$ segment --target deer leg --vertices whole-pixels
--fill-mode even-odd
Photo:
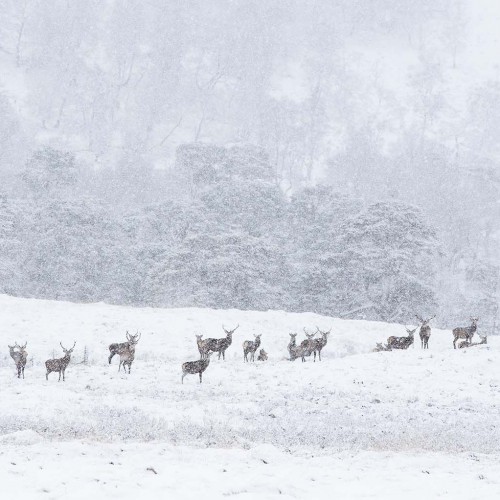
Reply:
[[[108,358],[108,364],[111,364],[111,361],[114,355],[114,353],[111,353],[109,357]]]
[[[202,372],[201,371],[199,372],[200,384],[202,383]]]
[[[183,372],[181,380],[182,385],[183,383],[183,381],[186,374],[186,372]]]
[[[46,374],[46,379],[48,382],[48,374],[51,372],[47,371]]]
[[[65,368],[62,372],[63,376],[63,381],[65,381]]]
[[[321,350],[322,349],[318,350],[318,356],[320,362],[321,360]]]

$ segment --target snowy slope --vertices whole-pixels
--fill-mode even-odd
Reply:
[[[1,335],[4,347],[0,360],[1,407],[0,416],[0,479],[11,492],[23,480],[23,498],[60,498],[72,491],[72,499],[86,496],[132,498],[136,492],[160,495],[169,493],[176,498],[192,498],[201,491],[214,498],[235,494],[247,498],[287,498],[330,497],[333,491],[343,498],[415,498],[423,492],[434,497],[467,498],[498,498],[500,494],[500,432],[497,424],[500,413],[500,376],[497,338],[488,338],[488,345],[453,351],[451,332],[433,329],[428,352],[416,347],[403,352],[370,353],[375,343],[393,335],[405,335],[404,326],[381,323],[339,320],[306,313],[231,311],[195,309],[138,309],[97,304],[84,305],[0,296]],[[224,361],[213,360],[200,385],[196,376],[188,376],[181,386],[181,362],[198,358],[194,334],[223,337],[222,324],[230,328],[240,323]],[[296,332],[304,339],[302,328],[314,329],[333,329],[321,362],[287,362],[288,332]],[[142,332],[131,375],[117,372],[118,357],[108,366],[108,344],[124,340],[126,330]],[[45,380],[44,360],[60,354],[59,341],[71,346],[74,340],[78,342],[64,382],[58,383],[56,373]],[[268,363],[243,364],[241,343],[256,333],[262,333],[262,346],[270,355]],[[6,345],[28,341],[29,360],[25,380],[17,380]],[[80,364],[85,345],[89,353],[89,365]]]

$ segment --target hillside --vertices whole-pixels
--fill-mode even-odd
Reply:
[[[26,479],[26,498],[36,498],[45,489],[53,499],[76,487],[75,499],[94,493],[131,499],[134,491],[159,492],[166,488],[177,498],[191,498],[208,487],[215,497],[239,493],[247,499],[259,493],[270,499],[282,492],[286,498],[305,498],[319,491],[349,492],[349,498],[364,498],[375,488],[380,496],[388,487],[415,499],[423,487],[434,496],[481,492],[482,498],[493,498],[500,493],[497,459],[500,454],[498,420],[500,400],[498,338],[490,338],[486,346],[453,351],[451,332],[433,329],[429,351],[423,352],[418,345],[406,351],[370,353],[376,342],[405,332],[401,325],[335,319],[311,314],[191,309],[137,309],[97,304],[89,305],[0,297],[0,306],[4,354],[1,359],[2,410],[0,414],[0,479],[14,490],[20,478]],[[200,386],[196,376],[188,376],[181,386],[181,362],[198,358],[194,334],[222,337],[222,326],[239,326],[224,362],[213,359]],[[288,332],[297,331],[303,339],[302,328],[317,327],[333,330],[320,362],[287,361]],[[108,343],[124,340],[125,330],[142,332],[131,376],[117,372],[118,357],[108,366]],[[53,373],[46,382],[43,362],[54,354],[63,356],[58,342],[71,346],[76,339],[77,345],[63,384]],[[241,343],[252,336],[262,332],[262,345],[271,357],[267,363],[243,364]],[[25,380],[17,380],[6,344],[28,341],[29,358]],[[192,481],[193,466],[201,465],[191,489],[176,489],[179,482]],[[52,456],[49,474],[37,475],[49,452]],[[89,365],[81,364],[85,346],[89,355]],[[299,477],[306,462],[309,467],[307,477]],[[70,484],[65,478],[69,469],[74,472]]]

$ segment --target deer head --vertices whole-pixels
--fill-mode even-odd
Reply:
[[[259,340],[262,334],[257,334],[259,335],[255,334],[254,335],[254,336],[257,341],[258,338]]]
[[[64,348],[64,347],[60,341],[60,343],[61,347],[65,354],[65,355],[69,355],[73,352],[75,345],[76,347],[76,342],[75,340],[73,347],[69,349]]]
[[[414,316],[418,319],[417,320],[421,323],[421,326],[427,326],[431,320],[435,318],[437,316],[435,315],[427,319],[423,319],[421,316],[417,315]]]
[[[477,326],[477,324],[479,320],[479,318],[470,317],[470,321],[472,322],[472,326]]]
[[[141,335],[137,330],[137,333],[134,335],[130,335],[128,331],[126,333],[126,337],[128,341],[132,344],[137,344],[140,339]]]
[[[320,330],[316,325],[317,332],[315,333],[318,333],[323,336],[326,336],[330,334],[331,332],[331,327],[329,331],[324,331]]]
[[[27,346],[27,342],[22,346],[18,345],[16,341],[15,346],[16,347],[22,352],[24,352]]]
[[[408,329],[409,328],[405,326],[406,331],[410,337],[413,337],[417,329],[418,328],[416,328],[412,330]]]
[[[312,339],[316,334],[318,332],[311,333],[313,334],[308,333],[305,327],[303,329],[305,334],[308,339]]]

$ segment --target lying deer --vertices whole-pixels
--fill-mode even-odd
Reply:
[[[75,340],[73,347],[70,349],[65,349],[61,342],[60,344],[65,354],[62,358],[56,359],[51,359],[46,361],[45,363],[47,371],[46,374],[46,380],[48,380],[48,375],[52,372],[59,372],[59,377],[58,382],[61,378],[61,372],[63,377],[63,381],[65,381],[65,371],[70,361],[71,354],[73,351],[76,344]]]
[[[265,351],[264,349],[261,349],[258,356],[257,360],[260,361],[267,361],[268,359],[268,355]]]
[[[391,349],[388,345],[384,345],[381,343],[377,343],[375,348],[371,351],[373,352],[390,351]]]
[[[129,350],[131,345],[135,346],[138,342],[141,336],[142,335],[138,332],[134,335],[130,335],[128,331],[126,333],[127,342],[121,343],[114,343],[109,346],[110,356],[109,354],[108,363],[111,364],[111,361],[115,354],[121,355],[125,351]]]
[[[431,333],[431,328],[429,325],[430,321],[435,318],[435,315],[429,318],[424,320],[420,315],[414,315],[421,324],[419,334],[421,341],[421,348],[428,349],[428,344]]]
[[[208,367],[210,362],[210,358],[213,353],[208,352],[205,357],[199,360],[186,362],[182,364],[182,377],[181,382],[183,383],[184,377],[188,374],[194,374],[199,373],[200,383],[202,383],[202,374]]]
[[[391,349],[406,349],[413,344],[414,340],[414,333],[416,332],[417,328],[413,330],[406,328],[406,332],[408,333],[408,337],[398,337],[392,336],[387,339],[387,346]]]
[[[261,339],[260,341],[261,334],[257,335],[254,335],[255,339],[255,341],[244,341],[243,346],[244,357],[244,361],[248,361],[248,355],[250,352],[250,355],[251,361],[255,361],[254,360],[255,353],[261,343]]]
[[[471,326],[467,327],[460,327],[454,328],[452,332],[454,337],[453,345],[456,350],[456,343],[458,339],[465,339],[466,342],[470,343],[473,337],[473,336],[477,329],[477,323],[479,320],[479,318],[471,318]]]
[[[331,331],[331,329],[328,331],[322,332],[317,326],[317,332],[315,332],[321,334],[321,338],[315,339],[312,344],[314,356],[314,363],[316,359],[316,353],[318,353],[319,361],[321,361],[321,350],[326,346],[327,342],[327,338]]]
[[[487,344],[487,336],[478,336],[481,338],[481,342],[470,343],[466,340],[459,343],[458,346],[459,349],[466,348],[479,345]]]
[[[24,380],[24,370],[26,365],[27,359],[28,354],[25,349],[27,345],[27,343],[23,346],[19,346],[16,341],[15,346],[8,346],[10,351],[10,355],[14,361],[16,365],[17,373],[18,378],[20,378],[21,372]],[[18,351],[15,351],[15,348],[18,348]]]

